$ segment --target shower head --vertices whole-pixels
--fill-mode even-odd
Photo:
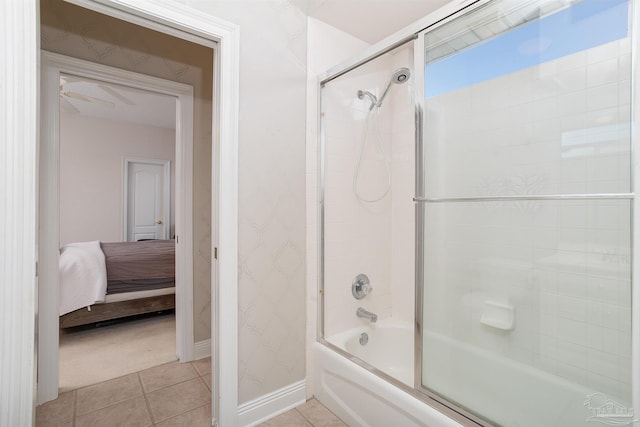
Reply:
[[[410,79],[411,75],[411,69],[404,67],[398,69],[393,73],[389,82],[383,94],[377,103],[377,107],[380,107],[392,84],[401,84],[405,83]]]
[[[391,81],[394,83],[398,84],[402,84],[406,82],[410,79],[411,75],[411,70],[408,68],[404,68],[404,67],[395,71],[392,76]]]

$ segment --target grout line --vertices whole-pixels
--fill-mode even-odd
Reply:
[[[209,400],[203,405],[187,409],[184,411],[169,418],[162,419],[156,422],[163,422],[167,420],[178,416],[194,410],[201,407],[212,403],[212,399],[211,394]],[[195,380],[199,380],[205,387],[205,389],[209,390],[205,382],[200,377],[196,377],[188,380],[183,381],[151,392],[149,394],[172,387],[176,385],[185,383],[191,381]],[[149,406],[149,411],[153,422],[155,423],[155,420]],[[143,392],[144,396],[147,403],[149,405],[147,398],[147,394]]]
[[[189,364],[196,374],[194,377],[168,385],[164,387],[148,392],[145,390],[140,373],[148,369],[128,374],[126,374],[119,377],[104,381],[100,383],[85,386],[66,392],[69,393],[73,393],[73,409],[72,426],[76,427],[76,419],[78,415],[78,390],[94,386],[113,380],[121,378],[135,374],[137,378],[142,393],[141,395],[145,400],[146,407],[152,423],[150,427],[156,427],[156,423],[147,395],[162,390],[197,379],[201,381],[210,392],[212,391],[202,377],[205,375],[211,375],[211,373],[207,373],[200,375],[197,369],[193,366],[193,362],[187,362],[184,364]],[[93,412],[104,409],[123,402],[129,399],[125,399],[95,410],[83,415],[86,415]],[[200,408],[200,406],[190,409],[180,414],[175,415],[173,418],[193,410]],[[168,362],[160,366],[176,363],[175,362]],[[131,398],[132,400],[141,396],[136,396]],[[212,402],[207,402],[204,406]]]
[[[306,400],[305,403],[307,403],[311,400],[316,400],[318,404],[324,408],[337,420],[338,420],[344,424],[346,424],[344,421],[318,400],[314,397],[310,397],[312,398]],[[315,424],[309,419],[300,411],[297,409],[301,406],[305,404],[302,404],[295,408],[309,424],[313,427],[315,427]]]
[[[144,389],[140,375],[140,372],[136,372],[137,376],[140,386],[141,387],[143,396],[151,422],[151,426],[154,427],[156,426],[154,416],[151,410],[150,404],[147,397],[147,394]]]
[[[179,414],[177,414],[169,418],[163,420],[160,422],[165,422],[171,420],[172,420],[189,412],[191,412],[204,407],[210,404],[210,401],[209,403],[205,403],[205,404],[192,409],[187,410]]]
[[[78,405],[77,403],[78,395],[77,390],[73,390],[72,393],[74,393],[73,402],[74,402],[73,407],[72,427],[75,427],[76,425],[77,409]]]
[[[155,389],[149,392],[148,393],[149,394],[172,387],[176,385],[183,384],[183,383],[197,379],[203,379],[199,376],[195,376],[195,377],[184,380],[165,386],[161,388]],[[147,394],[147,392],[143,389],[143,394]],[[206,382],[205,385],[206,387]]]
[[[79,415],[82,416],[86,415],[100,410],[105,409],[123,402],[137,398],[144,395],[144,389],[141,384],[140,385],[142,394],[138,395],[125,399],[118,400],[107,405],[90,411],[86,413]],[[113,380],[107,380],[102,382],[95,384],[87,386],[74,390],[76,393],[76,402],[77,404],[78,391],[82,389],[100,385],[107,382],[111,381]],[[137,375],[140,384],[140,379],[138,372],[134,372],[114,379],[120,379],[128,376]],[[75,410],[75,416],[77,416],[77,405],[76,403]]]
[[[302,412],[298,410],[298,407],[295,407],[294,410],[300,414],[305,421],[313,427],[314,427],[314,425],[311,420],[308,419]]]

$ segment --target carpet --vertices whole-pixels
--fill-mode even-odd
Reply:
[[[61,393],[126,375],[176,360],[176,338],[175,315],[171,313],[161,315],[143,316],[124,321],[118,321],[96,326],[72,328],[60,331],[59,362],[59,389]]]

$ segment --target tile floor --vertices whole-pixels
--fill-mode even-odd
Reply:
[[[312,398],[305,403],[268,421],[258,425],[258,427],[346,427],[348,426],[317,400]]]
[[[210,381],[211,367],[210,357],[209,358],[182,364],[174,362],[162,365],[86,387],[60,394],[59,398],[36,408],[36,427],[126,427],[211,427],[211,385]],[[346,425],[314,398],[307,402],[260,425],[266,427],[340,427]]]

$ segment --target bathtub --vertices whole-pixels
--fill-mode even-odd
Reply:
[[[457,427],[462,425],[403,390],[355,363],[322,343],[316,342],[313,346],[313,391],[315,396],[319,400],[351,427],[387,427],[391,426],[406,427],[422,426]],[[353,329],[331,337],[327,340],[337,347],[353,355],[413,388],[413,328],[409,325],[403,325],[385,320],[369,326]],[[366,346],[360,345],[359,338],[363,331],[368,334],[369,340]]]
[[[386,320],[382,322],[344,332],[333,336],[328,340],[333,344],[369,364],[376,367],[387,374],[397,379],[413,389],[414,379],[414,364],[413,351],[414,331],[411,326],[398,323],[393,323]],[[369,341],[363,346],[359,341],[361,333],[366,333]]]
[[[596,391],[519,362],[434,333],[425,333],[425,343],[430,349],[427,364],[432,367],[429,372],[429,383],[432,388],[455,398],[460,404],[482,409],[484,415],[502,425],[524,427],[565,427],[594,426],[593,421],[586,421],[593,414],[584,402]],[[315,396],[350,426],[375,427],[398,426],[459,427],[464,418],[449,411],[447,416],[401,388],[373,373],[326,345],[316,342],[313,346],[313,386]],[[328,338],[329,342],[413,388],[413,333],[411,327],[383,322],[374,325],[355,329]],[[359,337],[364,331],[369,335],[369,342],[363,347],[359,342]],[[628,403],[614,396],[608,397],[627,407]],[[462,382],[467,386],[463,389],[451,386]],[[512,397],[516,393],[520,395],[515,403]]]

